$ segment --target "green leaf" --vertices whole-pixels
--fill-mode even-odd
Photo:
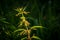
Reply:
[[[39,37],[32,35],[34,36],[30,37],[36,39],[41,40]]]
[[[7,21],[6,20],[5,22],[6,18],[0,18],[0,20],[1,22],[9,24]]]
[[[23,31],[26,29],[18,29],[13,32]]]
[[[27,35],[27,34],[26,30],[22,31],[21,30],[20,35]]]
[[[43,28],[45,27],[42,26],[35,26],[31,27],[31,29]]]
[[[0,22],[2,20],[6,20],[6,18],[0,18]]]
[[[24,40],[28,38],[26,37],[25,37],[20,40]]]
[[[1,21],[1,22],[9,24],[7,21]]]

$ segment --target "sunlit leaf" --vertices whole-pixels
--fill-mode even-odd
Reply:
[[[20,34],[20,35],[24,35],[25,31],[21,31]]]
[[[26,37],[25,37],[20,40],[24,40],[28,38]]]
[[[45,27],[42,26],[35,26],[31,27],[31,29],[43,28]]]
[[[22,31],[21,30],[20,35],[26,35],[27,34],[26,30]]]
[[[30,37],[36,39],[41,40],[39,37],[32,35],[34,36]]]

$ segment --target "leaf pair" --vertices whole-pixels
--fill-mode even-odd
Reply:
[[[41,40],[39,37],[33,35],[31,38],[32,39]],[[26,37],[25,37],[20,40],[24,40],[28,38]]]

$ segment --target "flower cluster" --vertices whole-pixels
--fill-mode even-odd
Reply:
[[[24,24],[25,26],[29,26],[31,24],[24,18],[26,17],[21,17],[22,22],[21,20],[20,25]]]
[[[19,13],[15,15],[17,16],[21,15],[23,16],[19,18],[22,20],[19,24],[22,25],[24,24],[25,26],[29,26],[30,24],[26,19],[23,14],[26,14],[30,13],[23,10],[25,9],[21,8],[17,8],[16,11],[20,12]]]
[[[17,8],[16,11],[20,12],[19,13],[15,15],[18,16],[21,14],[27,14],[31,12],[27,12],[23,10],[25,9],[21,8]]]

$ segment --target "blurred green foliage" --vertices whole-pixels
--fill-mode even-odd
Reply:
[[[37,32],[33,30],[33,32],[31,33],[35,32],[33,33],[37,33],[35,34],[43,40],[60,40],[59,36],[60,38],[60,24],[59,26],[60,22],[60,6],[59,2],[60,4],[59,0],[1,0],[0,3],[0,40],[19,40],[22,38],[20,37],[24,37],[19,35],[20,34],[14,33],[12,32],[17,29],[19,28],[17,27],[18,25],[19,20],[20,21],[19,17],[16,17],[16,15],[18,12],[14,10],[17,8],[23,7],[27,6],[26,11],[29,11],[31,13],[27,15],[30,17],[27,17],[27,19],[31,24],[31,26],[35,25],[35,26],[39,25],[40,26],[46,27],[48,29],[42,29],[40,30],[39,28]],[[25,16],[26,16],[26,15],[25,14]],[[32,35],[32,34],[31,34],[31,35]]]

